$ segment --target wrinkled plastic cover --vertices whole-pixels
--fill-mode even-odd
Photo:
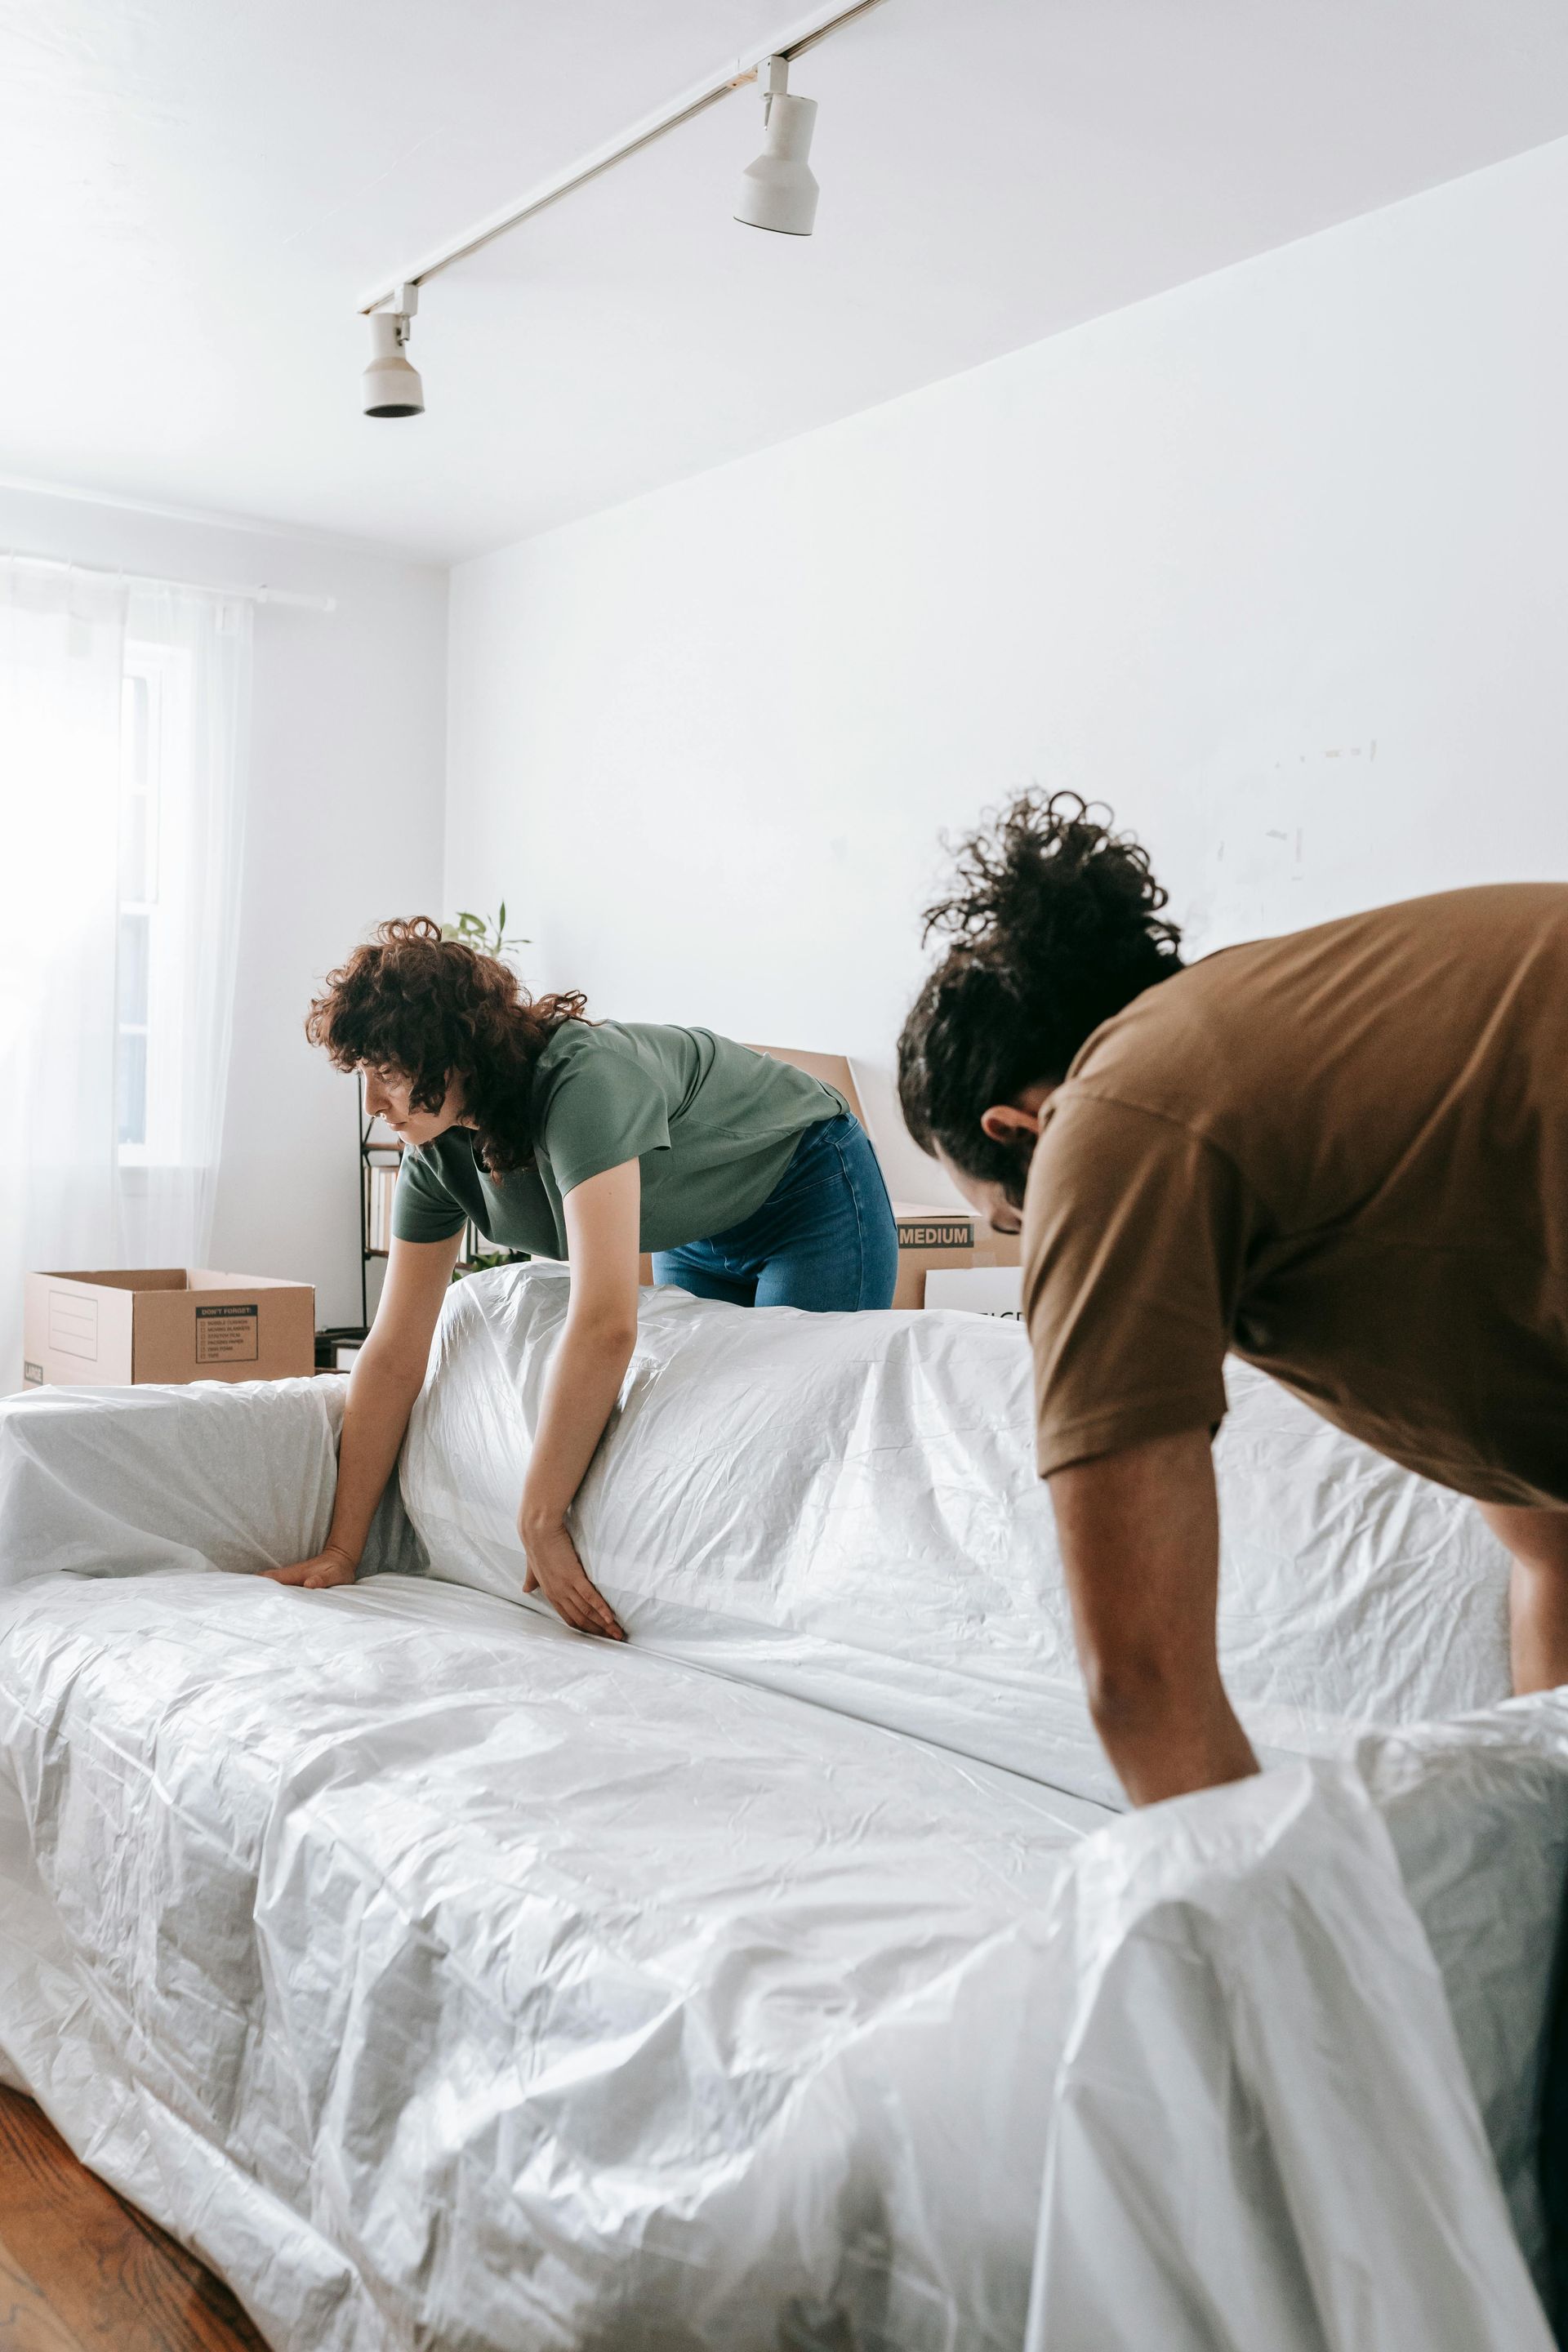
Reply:
[[[1568,1695],[1553,1692],[1451,1725],[1342,1738],[1339,1765],[1319,1767],[1318,1801],[1288,1818],[1276,1792],[1291,1784],[1290,1769],[1141,1814],[1079,1850],[1102,1856],[1101,1969],[1080,1990],[1078,2025],[1058,2075],[1028,2352],[1081,2346],[1205,2352],[1211,2347],[1412,2347],[1508,2341],[1508,2325],[1483,2296],[1461,2323],[1447,2303],[1451,2288],[1405,2256],[1423,2242],[1431,2197],[1465,2199],[1466,2158],[1433,2095],[1432,2060],[1451,2083],[1454,2047],[1479,2101],[1517,2231],[1543,2290],[1550,2277],[1537,2165],[1551,1996],[1568,1855]],[[1176,1867],[1172,1847],[1212,1805],[1233,1826],[1254,1802],[1275,1812],[1280,1833],[1254,1846],[1246,1872]],[[1373,1851],[1390,1843],[1410,1908],[1389,1906]],[[1357,1822],[1349,1781],[1377,1813],[1377,1831]],[[1342,2102],[1358,2074],[1368,2104],[1358,2120]],[[1544,2321],[1521,2322],[1521,2341],[1542,2341]],[[1431,1999],[1434,1959],[1445,1999]]]
[[[1456,2032],[1521,2239],[1538,2281],[1545,2284],[1550,2267],[1542,2200],[1541,2141],[1549,2042],[1543,2026],[1561,1966],[1568,1865],[1568,1693],[1561,1691],[1516,1701],[1454,1723],[1345,1738],[1338,1753],[1352,1760],[1389,1827],[1403,1880],[1443,1978]]]
[[[252,1572],[310,1557],[326,1539],[332,1508],[346,1375],[256,1382],[41,1389],[0,1401],[0,1588],[45,1573],[126,1577],[172,1566]],[[365,1555],[368,1566],[417,1572],[424,1561],[393,1485],[376,1515]]]
[[[861,2295],[869,2316],[891,2294],[891,2343],[947,2344],[954,2311],[977,2345],[1020,2340],[1047,2108],[1014,2068],[1052,2022],[1051,1986],[1016,1957],[1084,1816],[1041,1795],[998,1816],[990,1777],[859,1725],[581,1639],[485,1597],[405,1579],[303,1597],[254,1580],[169,1575],[125,1584],[34,1581],[12,1595],[0,1654],[0,1743],[12,1758],[47,1914],[60,1930],[54,1970],[15,1950],[0,1980],[0,2019],[10,2060],[100,2170],[168,2210],[288,2346],[772,2345],[789,2309]],[[939,2160],[948,2118],[992,2140],[999,2172],[949,2174]],[[996,2036],[982,1993],[999,1975],[1016,2014]]]
[[[1110,1805],[1124,1801],[1088,1717],[1047,1494],[1035,1474],[1030,1359],[1017,1325],[960,1313],[759,1314],[668,1290],[644,1294],[637,1347],[616,1412],[575,1504],[572,1523],[587,1569],[640,1644],[917,1735]],[[1342,1434],[1259,1374],[1231,1366],[1232,1409],[1216,1448],[1224,1544],[1219,1643],[1227,1687],[1266,1752],[1300,1744],[1300,1714],[1394,1724],[1456,1714],[1507,1696],[1506,1559],[1470,1504],[1399,1469]],[[452,1292],[403,1457],[403,1498],[438,1575],[521,1601],[525,1565],[515,1526],[521,1485],[569,1293],[564,1271],[538,1267],[471,1276]]]
[[[34,1579],[0,1601],[0,1748],[12,1773],[11,1838],[0,1828],[0,2044],[83,2157],[223,2271],[280,2352],[361,2352],[398,2346],[824,2347],[929,2352],[1021,2345],[1033,2288],[1036,2345],[1421,2346],[1423,2352],[1543,2352],[1549,2341],[1507,2213],[1435,1966],[1382,1821],[1354,1770],[1309,1762],[1085,1834],[1090,1810],[879,1728],[573,1634],[482,1594],[393,1575],[323,1594],[178,1570],[131,1581]]]
[[[40,1389],[0,1402],[0,1585],[46,1572],[128,1576],[172,1566],[253,1570],[308,1557],[324,1542],[331,1517],[346,1379],[298,1380],[264,1382]]]
[[[226,2275],[279,2352],[787,2346],[794,2352],[1076,2352],[1077,2346],[1543,2352],[1549,2340],[1505,2203],[1535,2252],[1529,2161],[1568,1769],[1560,1701],[1517,1702],[1468,1725],[1320,1736],[1340,1753],[1129,1819],[958,1753],[949,1714],[940,1747],[746,1681],[741,1636],[721,1675],[652,1645],[585,1642],[537,1610],[449,1582],[388,1574],[321,1594],[200,1570],[280,1559],[320,1540],[331,1475],[310,1484],[336,1383],[251,1391],[117,1392],[70,1413],[40,1395],[0,1412],[0,2059],[89,2162]],[[844,1475],[837,1439],[817,1433],[827,1528]],[[749,1382],[763,1424],[773,1408],[754,1363],[721,1390],[726,1412]],[[455,1291],[447,1324],[487,1330],[470,1283]],[[706,1386],[687,1404],[698,1449],[717,1401]],[[448,1347],[426,1412],[462,1352]]]

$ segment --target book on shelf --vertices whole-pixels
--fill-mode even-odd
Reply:
[[[367,1247],[374,1252],[387,1252],[390,1248],[393,1225],[393,1208],[399,1171],[396,1165],[386,1166],[373,1164],[367,1170]]]

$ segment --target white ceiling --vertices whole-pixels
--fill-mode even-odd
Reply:
[[[816,235],[805,242],[757,234],[730,219],[733,178],[759,145],[757,101],[744,91],[426,289],[414,347],[430,408],[422,420],[372,422],[357,414],[361,291],[801,15],[805,0],[0,0],[0,472],[116,495],[378,539],[444,561],[517,538],[763,446],[1568,131],[1568,9],[1548,0],[891,0],[797,66],[794,87],[821,101],[814,163],[823,189]]]

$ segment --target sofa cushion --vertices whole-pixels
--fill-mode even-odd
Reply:
[[[637,1348],[616,1410],[574,1506],[573,1528],[585,1563],[636,1642],[919,1735],[1107,1802],[1119,1798],[1088,1718],[1047,1494],[1033,1472],[1029,1351],[1016,1325],[961,1313],[814,1314],[746,1310],[668,1290],[643,1293]],[[1471,1507],[1383,1461],[1239,1365],[1216,1453],[1225,1533],[1220,1642],[1228,1683],[1266,1744],[1294,1746],[1297,1714],[1395,1722],[1454,1714],[1507,1695],[1506,1563]],[[403,1496],[438,1575],[521,1601],[526,1568],[514,1521],[528,1454],[569,1292],[564,1271],[533,1266],[472,1276],[452,1290],[403,1458]]]

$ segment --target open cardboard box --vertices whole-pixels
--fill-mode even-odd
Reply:
[[[205,1269],[137,1268],[70,1273],[34,1273],[26,1277],[24,1327],[24,1384],[111,1386],[215,1380],[231,1381],[311,1376],[314,1369],[314,1291],[312,1286]]]
[[[928,1272],[1019,1265],[1020,1237],[1001,1233],[968,1209],[937,1206],[894,1198],[892,1204],[899,1233],[899,1272],[893,1304],[898,1307],[921,1307],[925,1302],[925,1282]],[[880,1121],[868,1113],[847,1057],[760,1045],[752,1049],[805,1071],[841,1094],[863,1127],[885,1167],[891,1158],[877,1130]]]

